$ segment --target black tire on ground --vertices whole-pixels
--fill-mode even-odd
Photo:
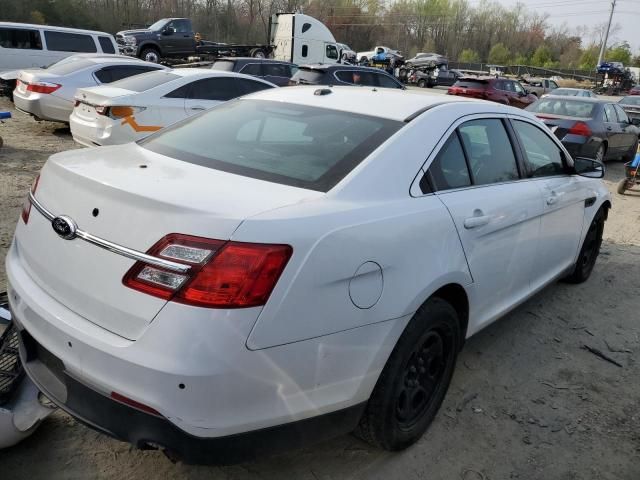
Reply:
[[[254,48],[250,50],[250,57],[257,58],[267,58],[267,55],[263,48]]]
[[[617,193],[621,195],[625,194],[625,192],[627,188],[627,178],[620,180],[618,184],[617,185]]]
[[[462,335],[456,310],[447,302],[435,297],[428,300],[415,314],[400,337],[385,366],[378,380],[357,428],[354,432],[356,436],[373,445],[387,450],[394,451],[406,448],[418,440],[428,428],[435,416],[444,398],[450,383],[461,342]]]
[[[155,48],[151,47],[145,47],[141,52],[139,58],[146,61],[153,63],[159,63],[161,58],[159,51]]]
[[[577,284],[582,283],[588,279],[591,274],[599,253],[602,241],[605,219],[606,215],[604,209],[606,207],[601,207],[596,214],[590,225],[581,249],[576,263],[571,274],[563,279],[565,282]]]
[[[0,137],[0,148],[4,147],[3,146],[3,139],[4,138]]]
[[[638,140],[636,140],[636,142],[631,146],[629,150],[622,158],[623,162],[628,162],[633,161],[638,150]]]
[[[421,88],[425,88],[427,86],[427,82],[423,79],[422,79],[417,82],[417,86]]]

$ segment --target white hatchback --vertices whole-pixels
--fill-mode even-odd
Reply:
[[[70,117],[70,128],[75,141],[86,146],[115,145],[139,140],[162,128],[226,101],[247,94],[270,88],[276,88],[275,84],[247,75],[206,69],[184,68],[158,72],[152,72],[125,79],[103,86],[78,89],[75,99],[75,107]]]
[[[293,87],[265,91],[220,105],[135,144],[54,154],[46,163],[25,204],[7,260],[10,306],[20,332],[22,361],[29,376],[56,404],[92,427],[143,448],[158,448],[188,462],[226,463],[354,430],[370,443],[391,450],[403,449],[421,437],[435,416],[449,385],[458,352],[467,338],[559,278],[578,283],[588,279],[597,258],[611,197],[601,180],[603,165],[590,159],[572,159],[552,133],[530,113],[494,103],[381,89]]]

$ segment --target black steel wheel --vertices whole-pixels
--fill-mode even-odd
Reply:
[[[461,343],[461,335],[458,316],[452,305],[442,299],[435,297],[430,299],[418,310],[401,335],[382,372],[373,391],[361,420],[355,432],[357,436],[371,444],[391,451],[404,449],[418,440],[424,433],[434,419],[448,389]]]
[[[602,241],[605,219],[604,209],[602,207],[596,214],[590,225],[586,235],[576,263],[571,274],[563,280],[571,283],[581,283],[587,280],[592,272],[599,254]]]

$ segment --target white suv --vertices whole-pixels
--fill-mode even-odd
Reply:
[[[6,261],[11,311],[20,331],[20,352],[27,374],[56,404],[90,426],[140,447],[159,448],[188,462],[226,463],[354,430],[370,443],[395,451],[419,439],[436,414],[446,392],[463,341],[558,278],[579,282],[586,280],[594,267],[610,202],[600,162],[572,158],[544,124],[527,112],[494,103],[381,89],[294,87],[267,90],[227,102],[133,144],[72,151],[52,156],[33,185]]]

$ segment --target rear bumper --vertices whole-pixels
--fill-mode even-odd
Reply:
[[[355,428],[364,409],[365,402],[342,410],[304,420],[245,433],[215,438],[202,438],[191,435],[177,427],[163,417],[147,413],[112,399],[90,388],[67,373],[62,362],[44,349],[25,330],[20,333],[20,352],[27,374],[43,393],[61,408],[89,427],[122,441],[126,441],[142,449],[161,449],[171,458],[194,464],[231,464],[291,449],[347,433]]]
[[[69,123],[69,116],[72,110],[73,104],[64,105],[65,101],[49,96],[46,98],[40,95],[34,98],[25,97],[14,91],[14,104],[17,109],[22,112],[33,116],[41,120],[51,121],[65,123]]]
[[[597,150],[601,143],[600,141],[592,138],[589,138],[576,135],[566,135],[561,141],[573,158],[580,157],[595,158]]]

